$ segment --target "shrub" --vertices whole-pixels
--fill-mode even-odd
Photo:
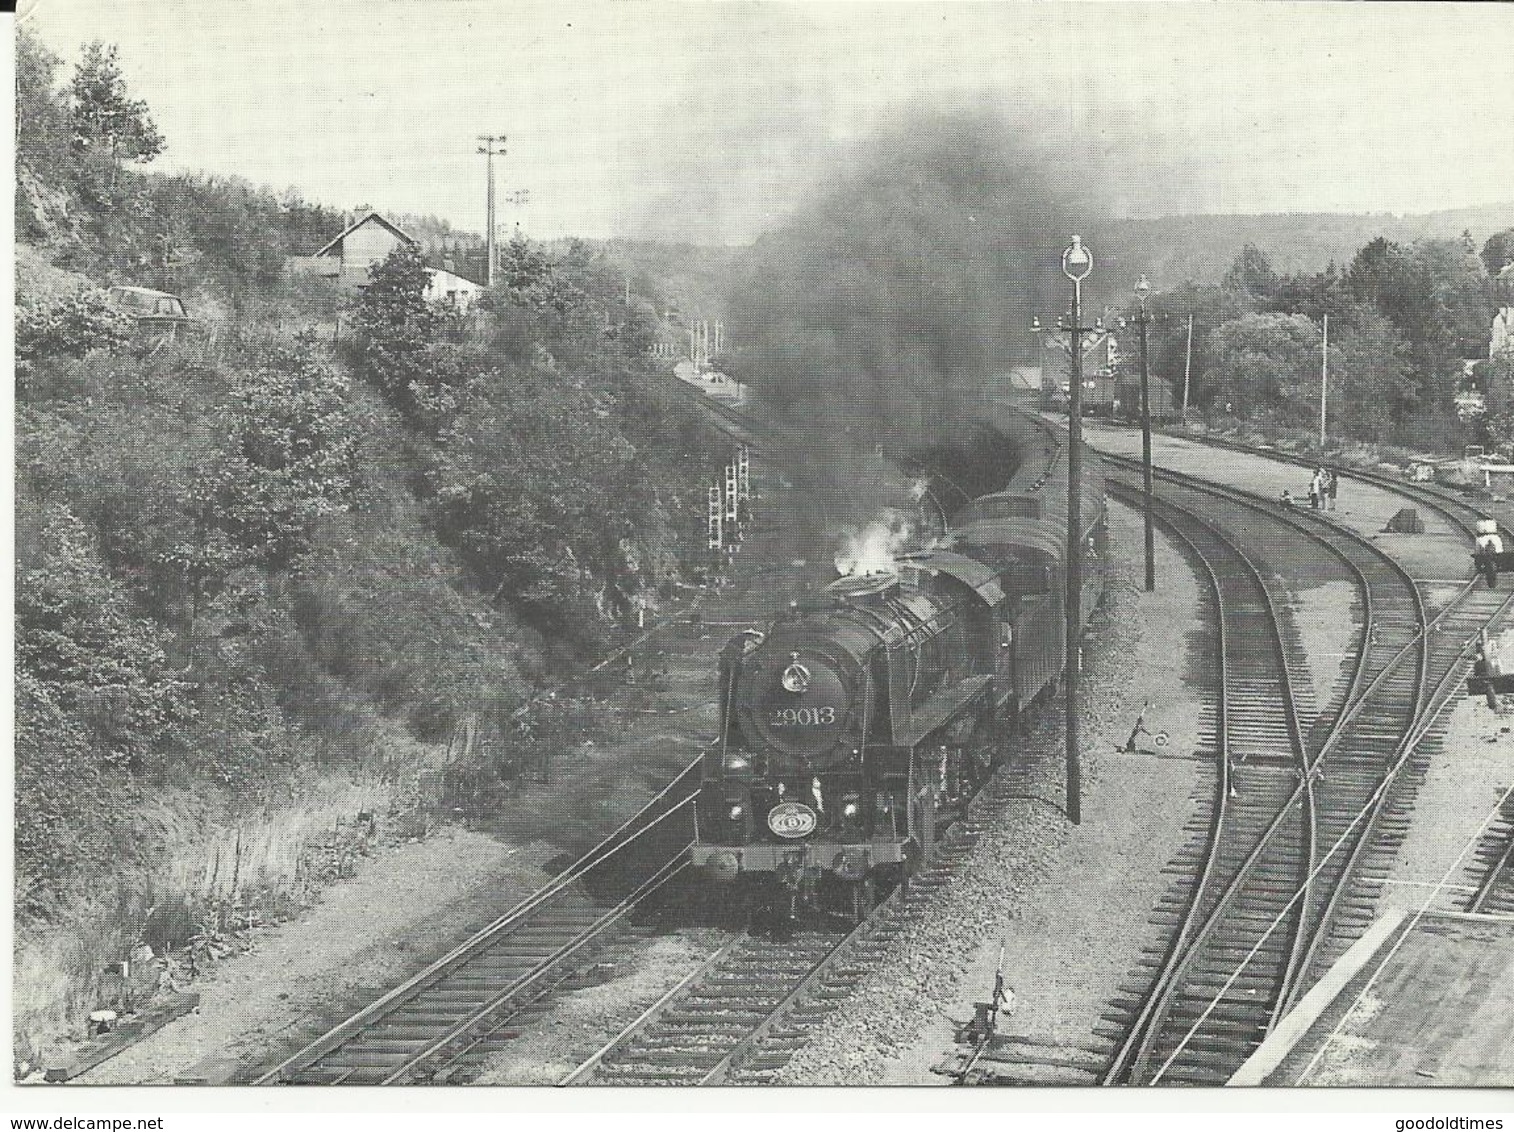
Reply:
[[[95,349],[118,349],[129,341],[133,328],[132,320],[112,306],[106,293],[97,289],[86,290],[48,303],[20,307],[16,312],[15,349],[18,363],[25,364],[47,357],[81,358]]]
[[[105,572],[81,522],[65,508],[50,504],[32,517],[33,546],[20,548],[16,586],[16,667],[36,680],[60,708],[84,722],[94,756],[107,765],[138,766],[163,742],[174,726],[194,716],[185,685],[166,663],[163,634],[155,626],[134,616],[123,591]]]

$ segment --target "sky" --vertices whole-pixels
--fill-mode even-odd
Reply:
[[[484,229],[485,172],[477,135],[507,134],[507,156],[496,163],[499,192],[528,189],[529,204],[501,207],[500,221],[542,238],[624,236],[741,244],[778,225],[805,189],[873,130],[919,107],[999,102],[1120,172],[1103,195],[1123,215],[1334,211],[1419,212],[1514,200],[1514,91],[1507,45],[1514,40],[1514,5],[1141,2],[1031,3],[477,3],[467,0],[22,0],[20,20],[71,65],[85,40],[117,43],[132,92],[147,102],[169,146],[154,168],[231,174],[339,207],[436,214],[474,232]]]

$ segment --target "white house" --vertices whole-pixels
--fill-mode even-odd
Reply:
[[[428,269],[430,277],[425,293],[426,300],[447,303],[464,311],[468,310],[484,291],[485,287],[451,271],[442,269]]]
[[[340,286],[360,289],[369,282],[371,268],[401,245],[420,246],[420,242],[376,212],[370,212],[354,222],[313,255],[290,257],[289,266],[292,273],[329,279]],[[428,268],[430,278],[425,294],[428,300],[451,303],[463,310],[467,310],[484,290],[482,286],[452,271]]]

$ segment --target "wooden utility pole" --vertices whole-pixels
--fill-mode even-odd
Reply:
[[[1185,361],[1181,416],[1185,426],[1188,404],[1190,374],[1191,368],[1192,346],[1194,315],[1190,313],[1187,326],[1187,342],[1185,354]]]
[[[493,156],[505,156],[507,135],[479,135],[477,139],[486,143],[477,149],[477,153],[486,154],[487,182],[486,285],[492,288],[495,282],[496,254],[495,183],[493,168]],[[499,148],[495,149],[497,143]]]
[[[1322,448],[1326,444],[1328,368],[1328,313],[1324,313],[1323,317],[1322,330],[1322,347],[1319,441]]]
[[[1152,593],[1155,589],[1154,542],[1152,505],[1153,481],[1151,425],[1149,403],[1148,322],[1146,301],[1151,289],[1146,276],[1142,273],[1135,289],[1139,304],[1140,356],[1140,385],[1143,469],[1143,493],[1145,590]]]

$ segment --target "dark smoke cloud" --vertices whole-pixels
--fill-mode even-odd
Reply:
[[[840,497],[851,491],[860,517],[879,506],[877,499],[859,491],[871,456],[880,444],[893,453],[919,449],[961,434],[991,387],[1032,350],[1031,316],[1051,317],[1067,306],[1067,284],[1060,271],[1060,253],[1073,232],[1083,234],[1106,214],[1087,158],[1070,159],[1030,124],[992,105],[910,112],[864,142],[799,207],[784,228],[757,241],[729,307],[743,375],[808,438],[809,476]]]

